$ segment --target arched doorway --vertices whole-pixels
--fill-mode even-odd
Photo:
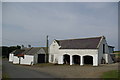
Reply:
[[[89,55],[83,57],[84,59],[84,64],[93,64],[93,57],[91,56],[87,56]]]
[[[80,56],[78,55],[73,55],[73,63],[76,64],[80,64]]]
[[[63,59],[64,63],[62,64],[70,64],[70,55],[66,54],[64,56],[63,54]]]

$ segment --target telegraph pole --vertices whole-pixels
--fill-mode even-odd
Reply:
[[[49,51],[48,50],[49,46],[47,45],[49,45],[48,36],[47,34],[46,39],[46,63],[50,62],[48,61],[49,59]]]

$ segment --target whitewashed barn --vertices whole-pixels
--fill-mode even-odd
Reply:
[[[24,57],[21,57],[20,64],[28,65],[32,65],[38,63],[45,63],[46,62],[45,58],[46,60],[45,56],[46,58],[46,48],[43,48],[39,47],[41,48],[37,47],[32,47],[28,52],[24,53]]]
[[[106,64],[104,63],[108,64],[113,62],[111,57],[110,54],[111,53],[113,52],[113,48],[115,47],[109,46],[108,46],[107,42],[104,36],[99,36],[101,37],[94,37],[88,38],[76,39],[60,40],[54,40],[50,46],[49,49],[49,62],[51,63],[64,64],[68,64],[72,65],[75,64],[83,65],[88,64],[92,64],[94,66],[98,66],[100,64]]]

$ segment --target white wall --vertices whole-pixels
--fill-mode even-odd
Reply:
[[[75,55],[84,56],[88,55],[93,57],[93,66],[97,66],[98,64],[98,49],[59,49],[60,47],[55,40],[54,40],[50,46],[49,51],[49,61],[50,63],[54,63],[63,64],[63,55],[66,54],[70,55],[71,56]],[[53,61],[52,61],[51,57],[52,58],[53,55]]]
[[[34,56],[32,55],[24,55],[24,58],[21,58],[21,60],[20,64],[31,65],[35,64],[34,63]]]
[[[13,64],[19,64],[19,58],[16,56],[14,56],[13,59]]]
[[[34,64],[38,63],[38,54],[33,55],[34,57]]]
[[[81,57],[88,55],[93,57],[93,66],[98,66],[98,50],[96,49],[61,49],[60,48],[58,56],[56,56],[56,57],[59,61],[58,62],[59,64],[63,64],[63,57],[62,56],[65,54],[71,55],[71,56],[75,55],[79,55]],[[60,56],[60,57],[57,57],[59,56]],[[60,58],[61,57],[61,61]],[[84,62],[83,63],[84,65]]]
[[[52,63],[53,63],[51,58],[52,54],[55,58],[56,55],[54,55],[59,53],[59,49],[60,47],[56,41],[54,40],[50,46],[49,49],[49,62]],[[55,59],[54,57],[54,61],[55,63]]]
[[[9,62],[13,62],[13,59],[14,55],[15,54],[11,53],[9,55]]]
[[[105,39],[102,39],[100,46],[99,44],[98,53],[98,63],[101,64],[101,62],[102,56],[104,58],[107,63],[111,63],[111,60],[108,59],[112,58],[106,54],[109,54],[109,50],[107,42]],[[103,44],[105,44],[105,53],[103,55]]]

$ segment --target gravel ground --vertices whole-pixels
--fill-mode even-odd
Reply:
[[[59,78],[101,78],[99,77],[103,74],[101,73],[112,70],[118,70],[118,63],[114,63],[116,64],[107,64],[101,65],[97,67],[93,67],[92,65],[81,66],[77,65],[71,65],[73,66],[67,65],[49,65],[43,66],[39,65],[29,66],[23,66],[30,69],[32,69],[43,72],[56,76]]]
[[[29,68],[25,66],[17,65],[13,65],[13,64],[8,62],[7,60],[3,60],[3,78],[17,78],[19,80],[18,78],[55,78],[55,76],[49,74],[44,72],[34,70]]]

